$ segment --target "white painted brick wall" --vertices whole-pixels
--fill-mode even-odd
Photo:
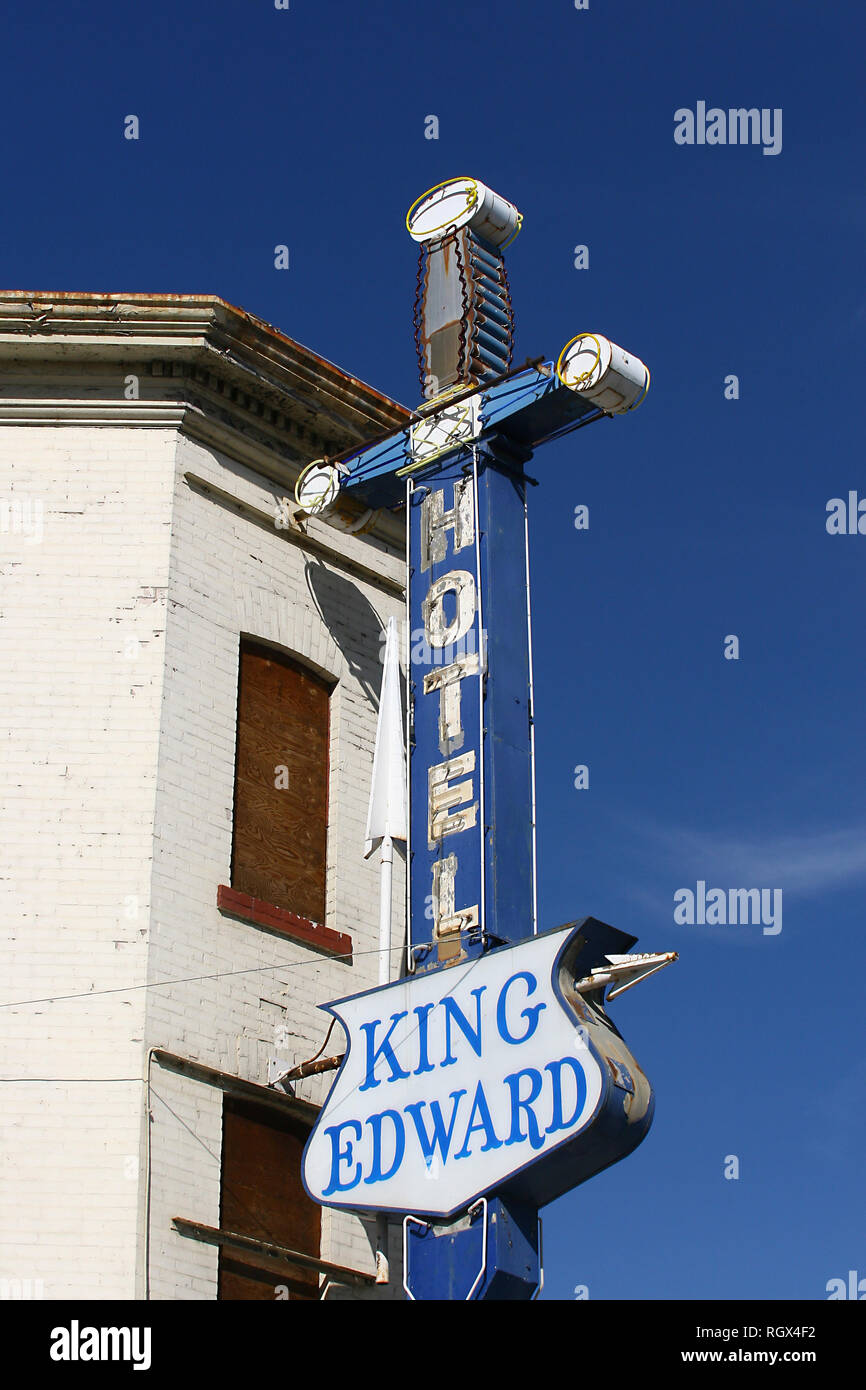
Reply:
[[[218,1248],[179,1236],[172,1228],[172,1219],[178,1215],[213,1226],[219,1225],[222,1092],[212,1086],[184,1077],[152,1060],[150,1069],[151,1145],[145,1183],[149,1182],[151,1198],[150,1225],[150,1298],[215,1300],[217,1292]],[[146,1264],[143,1258],[140,1271],[144,1277]],[[138,1296],[146,1294],[143,1286]]]
[[[11,504],[1,516],[21,516],[23,498],[40,504],[42,536],[29,538],[9,524],[0,534],[3,593],[0,698],[4,712],[0,830],[4,847],[0,902],[0,1003],[0,1075],[0,1091],[1,1277],[39,1277],[46,1297],[133,1297],[135,1286],[143,1099],[142,1058],[152,838],[169,558],[171,476],[176,434],[170,430],[0,427],[0,496]]]
[[[312,1055],[320,1046],[330,1019],[316,1006],[377,983],[378,867],[362,858],[381,669],[379,633],[390,614],[402,615],[401,601],[298,548],[278,528],[264,529],[184,482],[187,470],[260,510],[273,514],[275,488],[246,468],[184,437],[179,442],[166,645],[166,680],[158,779],[153,890],[152,979],[227,974],[148,992],[147,1042],[265,1085],[268,1056],[279,1055],[287,1067]],[[222,915],[216,908],[216,886],[230,881],[238,653],[241,632],[275,643],[328,674],[338,682],[331,700],[331,765],[326,926],[351,935],[356,953],[352,964],[336,961],[269,932]],[[326,1260],[371,1272],[372,1247],[360,1220],[326,1212],[321,1253]],[[402,942],[405,882],[402,860],[395,871],[394,943]],[[320,1103],[333,1078],[327,1075],[302,1082],[297,1094]],[[163,1145],[174,1142],[164,1118],[154,1122]],[[383,562],[393,577],[402,577],[402,558]],[[164,1279],[154,1247],[153,1279]],[[175,1235],[171,1249],[190,1243]],[[278,1046],[277,1026],[283,1030],[286,1044]]]
[[[319,1049],[329,1018],[316,1006],[377,982],[378,868],[362,856],[380,677],[379,627],[403,607],[392,592],[319,558],[186,484],[188,469],[257,508],[271,513],[280,490],[252,471],[170,429],[49,427],[0,428],[0,495],[43,502],[43,536],[37,542],[13,530],[23,512],[0,508],[5,662],[0,677],[8,722],[4,752],[3,1001],[46,1000],[0,1009],[2,1073],[4,1081],[0,1125],[0,1278],[42,1279],[46,1297],[144,1297],[148,1274],[152,1298],[214,1298],[217,1252],[170,1229],[176,1214],[217,1225],[221,1093],[153,1065],[149,1156],[146,1141],[146,1053],[155,1046],[264,1084],[271,1054],[291,1065]],[[230,881],[238,647],[241,632],[275,643],[333,677],[326,925],[353,937],[356,957],[347,964],[217,912],[216,886]],[[371,1234],[360,1219],[324,1211],[322,1257],[372,1272]],[[401,580],[403,557],[348,537],[344,548]],[[403,942],[404,863],[395,865],[394,944]],[[298,1094],[321,1103],[332,1078],[302,1082]],[[393,1236],[395,1283],[372,1296],[399,1297],[399,1241]],[[148,1173],[150,1186],[149,1269],[145,1268]],[[358,1297],[358,1292],[332,1287],[328,1298]]]

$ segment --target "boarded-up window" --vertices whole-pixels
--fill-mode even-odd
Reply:
[[[272,649],[242,639],[240,658],[232,875],[232,888],[318,923],[324,923],[327,817],[329,714],[330,686],[322,679]]]
[[[321,1208],[306,1195],[301,1180],[301,1155],[310,1130],[302,1122],[268,1107],[224,1096],[220,1224],[221,1230],[259,1239],[316,1258],[320,1256]],[[219,1259],[219,1300],[317,1299],[319,1283],[318,1271],[273,1261],[263,1255],[222,1246]]]

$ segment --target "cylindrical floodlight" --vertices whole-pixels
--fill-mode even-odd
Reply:
[[[326,463],[320,458],[307,465],[301,472],[295,485],[295,501],[308,515],[321,515],[329,510],[335,503],[340,491],[339,471],[334,466]]]
[[[358,504],[341,495],[340,471],[336,466],[318,458],[301,471],[295,486],[295,501],[305,515],[317,517],[348,533],[362,533],[372,522],[375,516],[374,509],[362,509]]]
[[[649,388],[650,374],[644,363],[601,335],[590,333],[582,333],[569,341],[561,352],[556,368],[557,375],[562,384],[590,400],[604,411],[613,414],[627,412],[636,408],[644,398]]]
[[[475,235],[492,245],[503,249],[518,235],[523,218],[515,206],[477,180],[465,176],[443,182],[429,190],[414,202],[407,214],[406,223],[409,233],[416,242],[422,243],[435,240],[450,228],[470,227]]]

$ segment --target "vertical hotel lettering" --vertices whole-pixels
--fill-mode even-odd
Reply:
[[[434,953],[428,957],[415,951],[420,968],[461,958],[460,933],[480,926],[482,832],[481,779],[481,641],[474,640],[480,605],[476,558],[477,552],[475,479],[454,468],[455,477],[440,488],[415,487],[413,511],[419,516],[420,583],[412,586],[412,600],[419,596],[428,667],[415,687],[415,735],[413,758],[422,758],[427,768],[424,824],[413,805],[413,877],[432,904]],[[429,874],[419,873],[418,854],[427,857]],[[413,791],[417,795],[422,781],[413,767]],[[429,920],[430,910],[412,916],[415,922]]]

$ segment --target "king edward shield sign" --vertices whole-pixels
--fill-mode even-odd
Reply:
[[[652,1102],[650,1085],[603,1010],[592,1006],[575,990],[576,972],[587,967],[587,922],[618,939],[622,934],[590,918],[580,925],[550,932],[443,971],[434,971],[328,1005],[347,1031],[347,1053],[304,1154],[304,1184],[312,1199],[330,1206],[445,1217],[466,1208],[474,1199],[495,1190],[545,1204],[637,1145],[650,1125]]]

